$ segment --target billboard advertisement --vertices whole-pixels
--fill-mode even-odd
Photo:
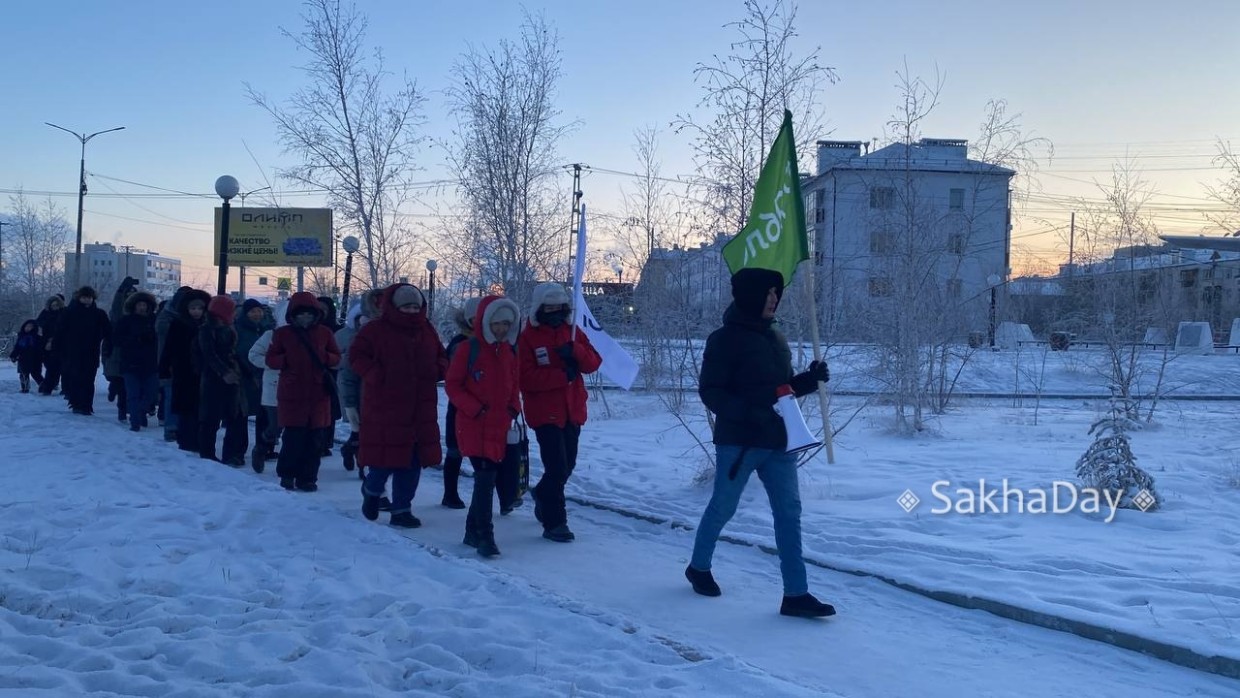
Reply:
[[[230,207],[228,266],[285,267],[297,266],[326,267],[332,265],[332,209],[306,208],[246,208]],[[215,258],[219,256],[219,235],[222,218],[222,208],[215,208]]]

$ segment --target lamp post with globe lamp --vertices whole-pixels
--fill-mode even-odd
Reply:
[[[228,267],[228,255],[230,207],[230,200],[238,195],[240,191],[240,187],[236,177],[225,175],[218,178],[215,183],[215,191],[223,200],[221,218],[219,245],[217,295],[226,295],[226,290]]]
[[[435,272],[437,268],[437,261],[433,259],[426,261],[426,268],[429,274],[428,299],[428,318],[430,318],[432,323],[434,322],[434,304],[435,282]]]
[[[347,253],[342,297],[339,322],[343,324],[347,318],[352,267],[353,254],[360,248],[359,240],[354,236],[346,236],[342,241],[342,246]]]

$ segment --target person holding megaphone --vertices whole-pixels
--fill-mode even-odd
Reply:
[[[807,371],[793,376],[788,340],[774,327],[774,317],[784,289],[783,275],[771,270],[748,268],[739,270],[731,279],[733,302],[725,313],[723,326],[711,334],[706,343],[699,381],[699,394],[704,404],[715,416],[716,467],[713,493],[697,530],[692,558],[684,573],[697,594],[716,597],[722,593],[710,570],[717,539],[734,514],[750,475],[756,471],[766,490],[771,506],[783,583],[782,615],[811,618],[835,615],[834,607],[810,595],[802,549],[797,454],[807,433],[793,399],[779,399],[788,395],[805,396],[817,390],[819,382],[830,380],[826,363],[813,361]]]

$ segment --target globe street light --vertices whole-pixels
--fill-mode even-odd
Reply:
[[[428,316],[433,322],[434,314],[435,273],[437,266],[437,261],[433,259],[426,261],[426,268],[429,273],[428,302]]]
[[[240,191],[240,187],[236,178],[225,174],[215,181],[215,192],[223,199],[219,245],[217,295],[225,295],[227,282],[230,206],[230,200],[238,195]]]
[[[353,255],[360,247],[359,239],[354,236],[346,236],[342,241],[342,246],[347,253],[345,271],[344,285],[340,311],[340,317],[339,321],[342,325],[347,317]]]
[[[84,197],[87,192],[84,161],[86,143],[97,135],[122,130],[126,127],[118,127],[85,135],[46,121],[45,124],[71,134],[80,140],[81,146],[79,193],[77,223],[75,255],[75,285],[80,287],[82,274],[81,267],[82,231],[83,225]]]

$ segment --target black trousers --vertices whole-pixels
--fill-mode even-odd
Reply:
[[[443,466],[444,492],[444,499],[450,496],[459,497],[458,486],[463,459],[458,448],[458,444],[455,431],[456,415],[456,409],[450,402],[446,410],[444,435],[447,448]]]
[[[292,479],[296,485],[303,485],[317,482],[322,450],[323,429],[307,427],[284,427],[277,467],[277,475],[281,480]]]
[[[49,351],[44,353],[43,362],[45,370],[45,378],[40,388],[42,394],[50,394],[61,384],[61,362],[54,352]]]
[[[222,418],[218,415],[211,415],[200,419],[198,427],[199,434],[198,439],[199,454],[204,456],[214,458],[218,431],[223,424],[225,432],[220,461],[227,462],[245,458],[248,448],[248,419],[244,414],[238,413]]]
[[[493,501],[495,494],[498,464],[485,458],[470,457],[470,462],[474,470],[473,491],[466,519],[466,529],[485,539],[491,539],[493,535]]]
[[[95,382],[98,372],[98,364],[91,366],[80,365],[74,366],[70,365],[62,379],[63,389],[67,394],[70,407],[74,409],[81,409],[92,413],[95,394]]]
[[[569,424],[562,428],[552,425],[535,428],[535,435],[539,444],[543,468],[542,477],[531,491],[542,514],[542,522],[545,529],[549,530],[568,523],[564,493],[565,486],[576,465],[581,426]]]

